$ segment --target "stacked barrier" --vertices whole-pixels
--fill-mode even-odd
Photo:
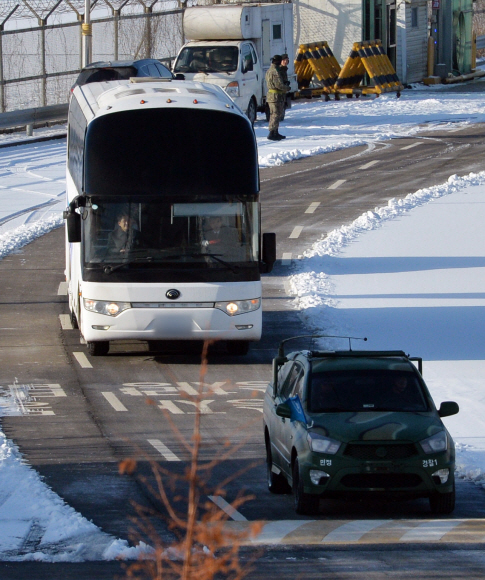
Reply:
[[[300,44],[295,63],[295,72],[297,76],[300,96],[319,96],[323,93],[332,93],[340,71],[340,66],[332,52],[326,41],[316,43],[304,44]],[[314,75],[323,85],[318,88],[310,88],[310,85]]]
[[[354,95],[378,94],[396,91],[398,98],[403,87],[388,57],[383,48],[380,40],[360,42],[354,43],[353,48],[343,67],[341,69],[327,42],[314,43],[300,45],[295,63],[295,67],[299,88],[299,96],[320,96],[324,94],[327,101],[332,92],[337,100],[340,94],[345,94],[350,97]],[[317,88],[310,88],[311,83],[314,76],[321,82],[321,86]],[[366,73],[371,81],[371,86],[361,86]]]

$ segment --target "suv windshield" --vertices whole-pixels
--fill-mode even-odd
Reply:
[[[186,47],[180,53],[175,64],[174,69],[174,73],[217,72],[224,72],[228,73],[237,71],[238,59],[238,50],[237,46],[196,46],[194,47]]]
[[[422,388],[414,373],[379,369],[360,369],[356,370],[341,370],[330,372],[316,372],[312,374],[310,389],[308,396],[309,412],[333,412],[346,411],[351,412],[374,411],[428,411],[428,406]]]

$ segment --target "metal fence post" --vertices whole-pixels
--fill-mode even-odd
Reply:
[[[46,64],[46,54],[45,33],[45,29],[46,21],[42,19],[39,19],[39,25],[41,28],[41,67],[42,75],[41,84],[42,82],[41,91],[41,106],[46,106],[47,102],[47,80],[46,73],[47,75]]]
[[[5,102],[5,90],[4,81],[3,58],[3,25],[1,25],[0,30],[0,109],[2,113],[6,111]]]

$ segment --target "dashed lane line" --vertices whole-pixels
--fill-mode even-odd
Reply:
[[[247,521],[247,519],[241,514],[230,504],[221,496],[208,496],[211,501],[212,501],[234,521]]]
[[[82,368],[93,368],[91,364],[84,353],[82,352],[72,352],[73,355],[76,359],[79,364]]]
[[[373,160],[359,167],[358,169],[363,170],[367,169],[379,163],[381,161],[377,160]]]
[[[114,393],[110,392],[102,392],[101,394],[103,395],[108,402],[114,409],[115,411],[120,412],[127,412],[128,410],[116,396]]]
[[[299,238],[304,226],[295,226],[289,237],[291,239],[295,239]]]
[[[65,281],[61,282],[60,282],[57,293],[57,295],[67,295],[68,293],[68,283]]]
[[[72,330],[73,328],[70,317],[68,314],[60,314],[59,317],[60,322],[62,330]]]
[[[245,540],[245,544],[319,545],[324,545],[401,544],[429,544],[433,543],[444,544],[485,544],[485,519],[471,519],[407,520],[287,520],[259,522],[264,525],[259,536]],[[240,532],[244,530],[245,523],[226,522],[229,529],[236,527]],[[252,525],[256,521],[249,521],[246,525]]]
[[[347,181],[348,180],[342,179],[344,180],[338,180],[328,187],[327,189],[332,190],[336,189],[341,186],[341,185]]]
[[[422,145],[422,142],[418,142],[402,147],[401,150],[407,150],[413,148],[417,146]]]
[[[306,210],[305,213],[308,214],[313,214],[318,207],[320,206],[320,202],[312,202]]]
[[[162,442],[158,439],[149,439],[148,442],[151,445],[168,461],[180,461],[179,457],[174,453]]]
[[[291,265],[292,257],[292,253],[283,253],[282,256],[281,265],[284,266],[289,266]]]

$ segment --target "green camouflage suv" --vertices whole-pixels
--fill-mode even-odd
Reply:
[[[456,402],[443,402],[438,411],[422,378],[422,359],[409,357],[402,351],[342,351],[324,352],[298,351],[285,356],[282,343],[279,354],[273,361],[273,381],[266,390],[264,402],[264,434],[266,447],[268,487],[272,493],[294,493],[295,509],[298,514],[314,514],[318,512],[320,498],[362,498],[366,496],[400,499],[428,497],[433,514],[450,514],[455,506],[454,468],[455,464],[454,442],[440,419],[457,413],[459,409]]]

